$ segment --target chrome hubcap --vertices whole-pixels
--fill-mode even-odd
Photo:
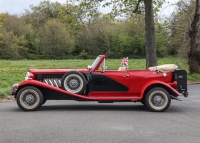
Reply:
[[[73,78],[69,79],[69,81],[67,83],[68,87],[73,90],[78,89],[80,84],[80,83],[79,79],[75,78]]]
[[[32,93],[26,93],[24,96],[23,101],[25,105],[30,106],[34,105],[35,104],[37,100],[36,96]]]
[[[165,99],[162,94],[158,94],[160,93],[156,94],[152,97],[152,104],[155,106],[159,107],[163,105],[165,101]]]

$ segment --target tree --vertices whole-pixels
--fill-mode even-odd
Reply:
[[[112,25],[110,21],[103,18],[103,16],[99,13],[97,13],[94,17],[90,19],[90,22],[86,22],[82,23],[82,27],[79,31],[79,33],[77,36],[77,42],[76,42],[78,47],[74,50],[77,51],[79,46],[80,50],[81,49],[88,53],[88,54],[93,56],[93,55],[97,56],[96,55],[104,53],[109,53],[110,47],[110,43],[111,29],[110,29]]]
[[[2,29],[2,33],[0,36],[0,52],[4,54],[1,55],[1,58],[8,59],[19,59],[24,58],[27,54],[27,45],[28,41],[26,39],[26,29],[25,25],[21,20],[20,18],[14,15],[13,16],[9,15],[7,15],[6,19],[3,20],[3,24],[1,28]]]
[[[155,33],[154,16],[154,12],[158,11],[158,7],[161,6],[164,0],[116,0],[112,1],[106,1],[104,5],[104,7],[108,6],[112,6],[113,7],[112,9],[111,16],[114,17],[118,15],[129,16],[132,14],[130,13],[143,13],[143,12],[145,8],[145,20],[146,42],[145,46],[146,52],[146,68],[150,67],[151,66],[156,66],[157,64],[156,45]],[[96,7],[100,5],[99,3],[103,1],[104,0],[96,0],[92,1],[84,0],[78,0],[85,4],[82,6],[85,6],[89,11],[93,9],[90,7]],[[157,5],[157,7],[153,9],[153,4]]]
[[[187,47],[190,47],[190,39],[189,35],[191,27],[191,25],[194,13],[195,5],[195,1],[193,0],[187,1],[189,0],[181,0],[176,4],[176,8],[172,14],[169,18],[165,20],[165,26],[169,34],[169,37],[167,46],[167,50],[170,55],[174,55],[186,58],[188,58],[188,53],[190,49]]]
[[[153,4],[153,0],[144,0],[145,8],[145,21],[146,41],[145,47],[146,53],[146,68],[153,66],[156,66],[157,64],[157,60],[156,47],[156,43],[155,28],[154,19]]]
[[[191,37],[190,44],[190,50],[188,54],[189,60],[189,68],[190,74],[197,73],[199,73],[200,75],[200,51],[198,47],[199,47],[199,34],[200,18],[200,4],[199,0],[196,0],[196,4],[194,16],[193,20],[191,24],[191,28],[189,33],[190,39]]]
[[[154,58],[156,62],[156,55],[152,56],[157,48],[158,56],[162,56],[165,48],[165,40],[164,36],[165,32],[156,20],[156,27],[154,26],[154,20],[150,22],[145,19],[145,11],[149,13],[157,11],[156,6],[153,10],[154,5],[158,4],[158,2],[164,0],[153,0],[148,3],[150,1],[140,0],[113,0],[109,3],[113,4],[113,9],[112,13],[104,14],[100,13],[99,9],[101,2],[98,0],[70,0],[65,4],[61,4],[57,2],[51,2],[46,0],[35,6],[31,6],[31,10],[26,10],[23,14],[16,16],[6,16],[0,15],[0,58],[13,59],[27,58],[29,59],[52,58],[65,58],[70,55],[77,57],[91,58],[99,54],[105,54],[110,58],[118,58],[126,56],[139,58],[144,57],[147,50],[147,64],[151,64],[155,61],[150,61]],[[145,21],[148,21],[148,26],[146,23],[146,30],[151,29],[151,32],[147,33],[145,38]],[[155,31],[156,28],[158,41],[155,44],[155,35],[151,36]],[[144,11],[145,5],[152,8]],[[150,43],[146,42],[146,52],[145,50],[145,39]],[[149,24],[149,23],[153,24],[153,29]],[[153,47],[151,51],[149,47]],[[147,15],[146,18],[150,18]],[[85,55],[90,55],[86,57]]]
[[[61,59],[63,58],[71,52],[71,48],[73,45],[73,39],[69,32],[62,23],[55,19],[51,20],[49,20],[45,23],[43,27],[40,28],[39,35],[39,44],[41,48],[42,52],[50,58],[57,59]]]
[[[169,27],[170,35],[169,43],[170,49],[170,53],[173,54],[179,54],[179,56],[186,57],[187,55],[188,59],[189,69],[190,74],[196,73],[200,73],[200,56],[199,39],[200,13],[200,1],[198,0],[189,0],[191,1],[185,0],[180,0],[177,4],[177,9],[172,16]]]

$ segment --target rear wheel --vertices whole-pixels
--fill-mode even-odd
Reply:
[[[148,91],[145,97],[145,104],[148,109],[155,112],[162,112],[168,109],[169,105],[170,107],[171,99],[169,93],[163,88],[159,87],[155,87]]]
[[[16,97],[17,103],[20,109],[21,109],[25,111],[34,111],[41,107],[42,103],[43,105],[44,100],[43,96],[41,92],[38,88],[32,86],[28,86],[26,87],[25,87],[19,90],[19,92],[18,92]]]

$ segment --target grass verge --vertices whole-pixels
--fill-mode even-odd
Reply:
[[[93,60],[80,60],[76,59],[78,60],[20,60],[16,61],[6,60],[0,60],[0,98],[6,98],[10,93],[12,84],[17,83],[18,83],[24,80],[25,74],[31,66],[32,66],[37,69],[43,69],[64,68],[86,68],[87,66],[92,64]],[[186,59],[178,58],[173,58],[169,57],[171,58],[166,58],[158,59],[158,63],[159,65],[166,64],[170,64],[172,63],[178,65],[180,69],[185,69],[188,73],[188,66],[187,61]],[[128,69],[145,69],[146,64],[145,59],[129,59],[129,62]],[[120,67],[121,59],[106,59],[106,64],[108,67],[108,69],[117,69]],[[200,75],[198,74],[194,74],[192,75],[188,75],[188,80],[191,81],[196,82],[200,81]]]

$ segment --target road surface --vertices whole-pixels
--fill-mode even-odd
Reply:
[[[149,112],[141,103],[118,103],[100,104],[96,102],[57,101],[47,101],[38,111],[32,112],[25,112],[20,110],[15,102],[0,103],[0,143],[152,143],[195,143],[200,142],[200,84],[188,85],[189,97],[187,98],[181,97],[182,101],[173,100],[168,110],[161,113]]]

